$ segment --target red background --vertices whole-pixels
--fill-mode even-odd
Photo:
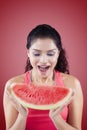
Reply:
[[[70,72],[79,79],[81,83],[84,96],[84,104],[83,117],[82,124],[83,130],[87,130],[87,118],[86,114],[87,102],[87,78],[87,57],[86,59],[87,51],[87,37],[86,39],[87,33],[87,4],[86,0],[50,0],[43,0],[45,1],[37,0],[38,1],[32,0],[13,0],[15,1],[9,0],[3,0],[1,1],[0,2],[0,130],[5,130],[5,126],[3,110],[3,106],[2,102],[3,96],[4,86],[7,80],[12,77],[20,74],[24,72],[24,69],[27,56],[25,47],[26,45],[26,39],[29,32],[32,28],[39,24],[40,24],[44,23],[49,24],[56,28],[60,33],[62,37],[62,40],[64,48],[66,48],[68,58],[70,66]]]

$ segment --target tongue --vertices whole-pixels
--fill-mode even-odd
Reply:
[[[40,71],[43,72],[47,72],[45,71],[49,68],[44,67],[46,68],[39,67]]]

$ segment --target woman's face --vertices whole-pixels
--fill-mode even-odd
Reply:
[[[49,38],[45,38],[43,39],[39,38],[37,39],[34,41],[33,41],[31,46],[29,50],[28,51],[28,56],[30,60],[31,66],[32,64],[33,69],[37,75],[38,75],[44,78],[48,77],[53,72],[54,68],[56,65],[59,54],[59,51],[55,44],[53,40]]]

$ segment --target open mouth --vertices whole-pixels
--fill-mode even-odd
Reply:
[[[51,67],[49,66],[38,66],[38,70],[39,68],[40,72],[44,73],[48,72],[46,71]]]

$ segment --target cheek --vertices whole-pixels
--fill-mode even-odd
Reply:
[[[31,57],[30,60],[30,62],[33,67],[38,63],[38,59],[34,57]]]
[[[52,63],[52,64],[54,67],[57,63],[57,59],[53,59],[51,63]]]
[[[52,66],[53,69],[55,67],[57,63],[57,59],[59,58],[55,57],[53,58],[51,58],[50,62]]]
[[[32,68],[35,64],[36,60],[34,56],[32,54],[30,50],[30,53],[28,55],[30,62],[30,63],[32,66]]]
[[[52,58],[52,62],[56,64],[58,60],[58,55],[56,55],[56,56]]]

